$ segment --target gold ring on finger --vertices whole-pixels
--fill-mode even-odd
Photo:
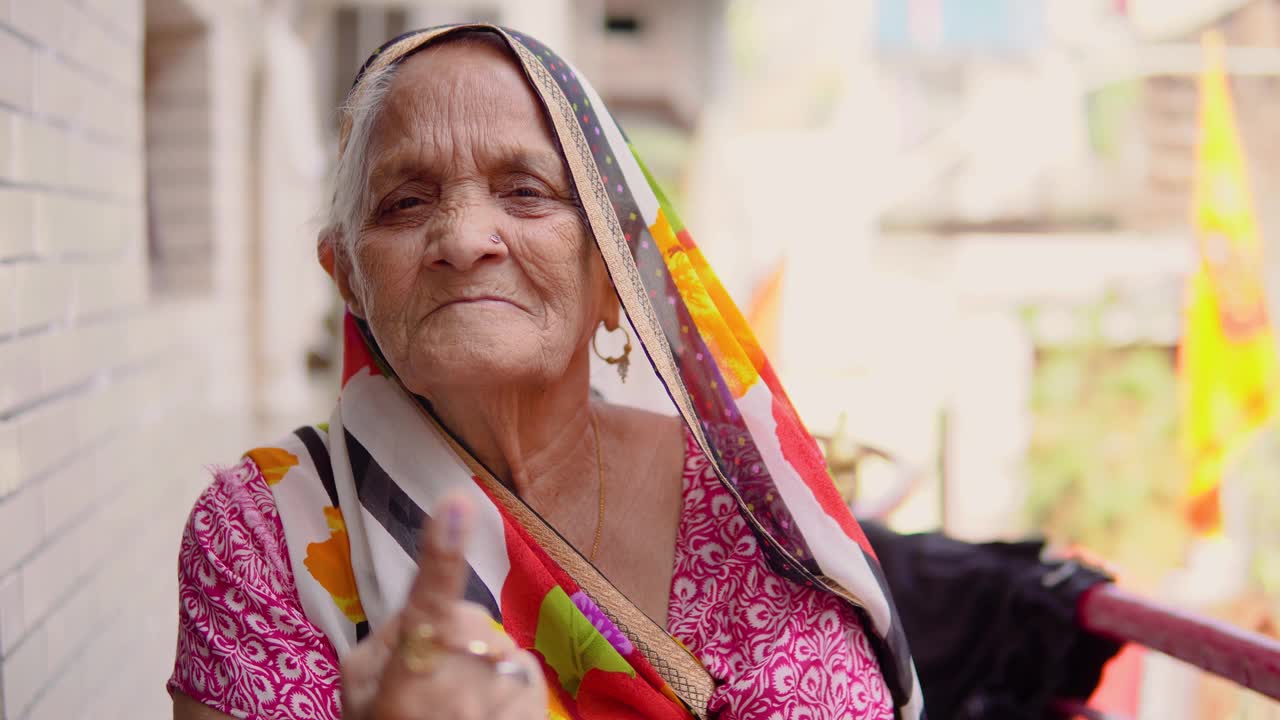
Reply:
[[[447,648],[456,652],[467,655],[490,665],[494,665],[505,660],[506,653],[493,648],[487,642],[480,640],[474,640],[466,643],[460,647],[456,648]]]
[[[429,623],[422,623],[415,626],[402,636],[399,648],[400,659],[411,672],[422,674],[430,673],[438,666],[442,653],[462,655],[478,660],[492,667],[506,661],[507,653],[492,647],[488,642],[481,640],[474,640],[458,645],[444,642],[435,627]]]

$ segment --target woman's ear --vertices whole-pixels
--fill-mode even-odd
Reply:
[[[597,269],[598,287],[598,306],[600,310],[598,321],[603,322],[607,330],[612,331],[617,329],[620,325],[621,311],[619,298],[615,289],[603,264],[604,260],[600,259]]]
[[[620,326],[621,310],[618,298],[611,285],[608,291],[608,296],[605,302],[602,319],[607,330],[612,331],[616,330]]]
[[[344,246],[340,241],[341,230],[333,225],[323,229],[318,238],[317,253],[320,264],[333,280],[349,310],[358,317],[364,319],[364,312],[358,294],[354,292],[352,281],[352,266],[351,259]]]

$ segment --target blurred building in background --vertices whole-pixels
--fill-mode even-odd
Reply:
[[[1200,31],[1222,29],[1264,232],[1279,227],[1280,149],[1272,129],[1280,117],[1280,0],[117,0],[0,1],[0,519],[0,718],[165,717],[176,622],[174,563],[180,529],[209,464],[228,463],[255,443],[326,416],[336,389],[335,296],[314,260],[315,236],[325,219],[338,107],[359,65],[378,44],[407,29],[446,22],[490,20],[520,28],[556,48],[592,80],[678,206],[728,288],[755,317],[797,405],[816,435],[873,444],[916,472],[909,497],[888,519],[904,530],[940,527],[974,540],[1041,530],[1114,558],[1147,589],[1182,561],[1186,533],[1175,520],[1182,475],[1174,447],[1174,364],[1184,279],[1194,260],[1189,220]],[[890,495],[901,474],[860,477],[861,492]],[[1194,703],[1182,701],[1143,717],[1193,717]]]

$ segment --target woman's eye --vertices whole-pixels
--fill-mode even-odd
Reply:
[[[510,196],[522,198],[539,198],[544,197],[543,193],[532,187],[520,187],[522,188],[517,188],[510,193]]]
[[[401,211],[410,209],[423,203],[423,199],[416,197],[407,197],[399,200],[392,204],[388,209],[390,211]]]

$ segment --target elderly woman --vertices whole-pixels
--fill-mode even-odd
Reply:
[[[486,24],[428,29],[397,38],[375,52],[356,79],[345,111],[332,222],[319,241],[319,257],[347,303],[342,391],[329,421],[247,453],[237,466],[219,471],[190,516],[180,552],[180,635],[170,690],[178,718],[922,718],[921,692],[874,555],[825,472],[823,461],[738,312],[592,88],[563,60],[528,36]],[[592,352],[625,376],[634,351],[626,320],[674,405],[670,416],[602,402],[591,393]]]

